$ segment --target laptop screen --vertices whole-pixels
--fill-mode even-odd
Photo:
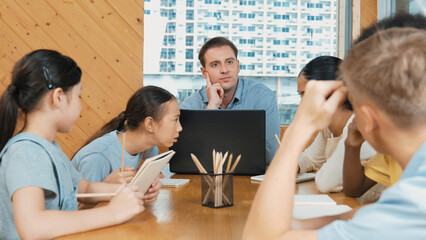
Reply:
[[[181,114],[180,121],[183,129],[177,142],[171,147],[176,153],[170,162],[170,168],[171,172],[180,173],[200,173],[192,160],[190,154],[193,153],[199,160],[207,172],[212,172],[213,168],[212,151],[233,154],[233,162],[241,153],[241,159],[235,170],[235,174],[250,175],[264,174],[266,169],[265,152],[265,110],[181,110]]]

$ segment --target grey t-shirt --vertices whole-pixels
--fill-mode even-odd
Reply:
[[[45,198],[45,208],[57,210],[77,210],[76,200],[74,194],[77,190],[76,188],[82,178],[62,151],[56,142],[51,143],[45,139],[37,135],[30,133],[20,133],[11,139],[2,151],[1,157],[0,168],[0,239],[18,239],[13,217],[12,196],[19,189],[30,186],[40,187],[44,190]],[[60,190],[59,192],[58,183],[60,183]]]
[[[117,136],[117,131],[113,131],[96,139],[81,149],[77,153],[72,159],[72,163],[81,174],[90,182],[101,182],[111,173],[115,170],[122,167],[121,166],[122,145]],[[125,152],[124,161],[124,166],[137,168],[142,158],[142,157],[147,158],[158,155],[158,147],[153,147],[142,153],[139,153],[135,155],[131,155]]]

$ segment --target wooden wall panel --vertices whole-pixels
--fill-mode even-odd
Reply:
[[[81,103],[82,109],[80,117],[69,134],[58,134],[56,139],[66,154],[71,157],[94,132],[124,109],[128,99],[134,91],[142,86],[143,48],[143,0],[60,0],[0,0],[0,64],[0,94],[4,91],[10,82],[10,76],[14,63],[30,51],[41,48],[53,49],[71,57],[76,61],[83,71],[83,90]]]
[[[363,29],[367,27],[371,24],[376,22],[377,20],[377,0],[369,0],[367,1],[363,0],[365,1],[361,1],[361,11],[360,28]]]
[[[377,22],[377,0],[353,0],[352,11],[353,20],[352,29],[352,38],[353,40],[357,39],[360,34],[364,28],[368,27],[371,24]]]
[[[143,9],[143,1],[129,1],[125,4],[123,4],[119,1],[115,0],[107,0],[107,1],[117,12],[120,16],[124,18],[127,23],[138,33],[141,38],[143,38],[143,32],[139,31],[139,27],[140,25],[143,21],[143,11],[140,11],[140,9]]]

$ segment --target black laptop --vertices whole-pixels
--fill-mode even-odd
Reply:
[[[183,129],[177,142],[171,147],[176,153],[170,162],[170,168],[171,172],[178,173],[190,174],[199,172],[190,155],[192,152],[197,157],[208,173],[212,171],[212,150],[218,151],[223,153],[228,152],[233,154],[233,162],[240,153],[242,155],[241,160],[235,170],[235,174],[246,175],[255,175],[264,174],[266,169],[265,152],[265,110],[181,110],[180,121]]]

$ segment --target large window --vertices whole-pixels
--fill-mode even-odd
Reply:
[[[314,57],[325,55],[336,55],[337,49],[336,43],[337,15],[337,0],[323,0],[319,1],[301,0],[173,0],[149,1],[145,0],[145,13],[144,54],[144,85],[156,85],[167,89],[175,95],[180,103],[193,92],[205,84],[205,80],[201,76],[198,54],[200,48],[206,40],[216,36],[223,36],[229,38],[239,48],[240,76],[261,82],[276,93],[280,114],[280,123],[285,125],[291,123],[301,97],[297,94],[297,77],[302,67]],[[150,27],[153,22],[157,27]]]
[[[377,3],[377,16],[379,20],[386,17],[390,16],[398,12],[406,12],[412,14],[421,14],[426,16],[426,9],[425,0],[378,0]]]

